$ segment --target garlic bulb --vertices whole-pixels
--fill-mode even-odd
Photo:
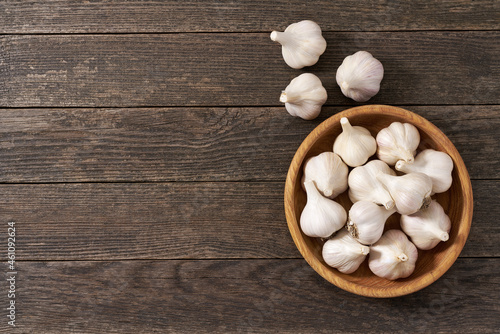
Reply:
[[[323,38],[321,29],[317,23],[309,20],[305,20],[289,25],[284,32],[273,31],[270,36],[271,40],[279,42],[282,46],[282,54],[285,61],[289,66],[295,69],[299,69],[308,66],[314,65],[318,60],[320,55],[322,55],[326,49],[326,40]]]
[[[428,250],[433,248],[441,241],[447,241],[449,238],[449,232],[451,228],[451,221],[444,211],[442,207],[437,201],[433,200],[430,204],[428,208],[419,211],[411,215],[402,215],[401,217],[400,224],[402,229],[410,238],[417,248],[424,250]]]
[[[409,241],[406,235],[402,232],[398,230],[387,230],[382,236],[378,242],[371,246],[369,260],[369,267],[374,274],[380,277],[392,280],[400,278],[405,278],[411,275],[415,268],[415,263],[418,257],[418,253],[417,249],[413,243]]]
[[[453,169],[453,162],[450,156],[446,153],[430,149],[426,149],[418,154],[415,158],[414,163],[409,164],[402,160],[398,161],[395,166],[396,170],[406,173],[419,172],[426,174],[432,179],[432,193],[441,193],[446,191],[451,187],[452,181],[451,173]]]
[[[408,163],[413,163],[415,153],[420,141],[420,136],[416,127],[408,123],[392,122],[390,126],[379,131],[376,137],[376,141],[378,146],[377,153],[379,159],[390,165],[394,165],[397,161],[402,160]]]
[[[363,200],[373,202],[385,206],[386,209],[391,209],[394,205],[394,201],[389,192],[375,176],[380,172],[389,175],[395,175],[395,173],[385,162],[378,160],[372,160],[364,165],[354,168],[350,173],[348,177],[349,197],[353,203]]]
[[[311,120],[315,118],[319,115],[322,105],[327,101],[327,94],[326,90],[322,85],[321,80],[313,74],[308,73],[304,73],[293,79],[281,94],[280,99],[281,102],[285,103],[286,110],[293,116],[300,117],[306,120]]]
[[[358,242],[344,229],[342,229],[332,238],[327,241],[323,246],[322,255],[325,262],[330,266],[337,269],[342,273],[349,274],[357,270],[366,257],[370,250],[369,247],[362,245]]]
[[[312,181],[308,181],[304,183],[307,194],[307,202],[302,212],[300,219],[300,225],[303,233],[311,237],[319,237],[326,238],[343,227],[347,218],[347,214],[345,210],[341,205],[334,201],[323,197],[318,191]]]
[[[409,215],[415,213],[421,208],[425,207],[429,204],[431,200],[430,198],[432,190],[432,180],[426,175],[422,173],[411,173],[400,176],[395,176],[379,172],[376,176],[377,180],[380,181],[389,192],[395,203],[397,212],[403,215]]]
[[[367,101],[372,97],[377,94],[380,88],[380,83],[384,74],[384,69],[382,64],[368,52],[364,51],[359,51],[354,54],[346,57],[338,69],[336,75],[336,80],[344,95],[358,102],[363,102]]]
[[[366,201],[359,201],[354,203],[349,212],[347,225],[346,226],[351,235],[362,244],[370,245],[378,241],[382,235],[386,221],[396,210],[393,208],[388,210],[372,202]]]
[[[347,180],[348,172],[348,168],[337,154],[330,152],[324,152],[316,156],[308,159],[304,166],[304,176],[302,184],[305,190],[304,182],[313,181],[318,191],[324,196],[332,199],[347,190],[348,185]]]
[[[346,164],[352,167],[362,166],[367,161],[369,157],[375,154],[377,148],[375,139],[366,128],[359,126],[352,126],[347,118],[343,117],[340,121],[342,128],[342,133],[336,137],[333,147],[333,151],[339,155]]]

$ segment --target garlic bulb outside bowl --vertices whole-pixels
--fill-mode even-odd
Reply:
[[[320,114],[322,106],[327,101],[327,94],[326,90],[322,85],[321,80],[313,74],[309,73],[304,73],[293,79],[283,92],[281,93],[280,102],[285,103],[285,107],[289,114],[296,117],[299,117],[305,120],[311,120],[316,118]]]
[[[333,115],[317,126],[304,140],[298,148],[290,164],[286,180],[284,194],[284,207],[289,231],[298,250],[310,266],[321,276],[337,287],[352,293],[368,297],[387,298],[405,295],[421,290],[437,280],[453,265],[465,243],[471,226],[473,202],[472,189],[465,164],[451,141],[433,124],[419,115],[398,107],[379,105],[366,105],[348,109]],[[375,134],[393,122],[410,123],[417,127],[422,138],[419,150],[430,148],[447,153],[454,161],[454,168],[452,172],[453,182],[449,190],[434,196],[451,220],[452,225],[448,241],[439,243],[434,249],[419,252],[415,270],[409,277],[389,280],[377,276],[371,272],[366,259],[356,271],[350,274],[344,274],[326,264],[322,257],[323,239],[309,237],[301,232],[298,221],[306,202],[306,194],[302,188],[301,181],[303,174],[303,166],[306,160],[323,152],[331,151],[334,139],[341,133],[340,118],[347,117],[352,124],[363,126]],[[348,211],[352,204],[346,191],[334,199]],[[390,229],[399,228],[399,214],[395,214],[387,220],[386,228]]]
[[[354,54],[346,57],[338,69],[336,75],[336,80],[341,89],[342,93],[346,96],[358,102],[365,102],[378,93],[380,88],[380,84],[384,74],[384,69],[382,63],[371,55],[369,52],[363,51],[359,51]]]
[[[326,49],[327,44],[326,41],[322,35],[322,31],[318,24],[310,20],[304,20],[287,26],[284,32],[274,31],[270,35],[271,40],[278,42],[282,45],[282,54],[285,61],[289,66],[295,69],[300,69],[306,66],[311,66],[315,64]]]

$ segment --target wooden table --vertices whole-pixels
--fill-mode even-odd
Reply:
[[[0,225],[5,278],[9,278],[6,254],[8,222],[16,222],[15,299],[6,297],[10,285],[3,279],[0,292],[0,331],[16,333],[92,333],[241,332],[318,333],[345,332],[434,332],[491,333],[500,331],[499,163],[500,89],[500,2],[495,0],[413,1],[276,1],[36,1],[8,0],[0,3]],[[412,295],[391,299],[372,299],[350,294],[328,283],[310,268],[297,250],[288,231],[283,208],[283,189],[288,166],[302,139],[324,119],[357,104],[343,96],[335,81],[336,70],[345,56],[366,49],[384,64],[385,74],[380,93],[367,103],[401,106],[422,115],[439,127],[453,141],[468,167],[474,190],[474,215],[470,237],[459,259],[439,281]],[[280,47],[269,39],[269,33],[303,19],[315,20],[322,27],[329,47],[316,66],[294,71],[283,62]],[[330,96],[318,120],[306,121],[291,117],[277,99],[290,80],[305,71],[319,75]],[[7,324],[9,300],[15,300],[16,329]]]

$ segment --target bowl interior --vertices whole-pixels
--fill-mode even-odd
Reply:
[[[434,125],[420,116],[401,108],[377,105],[368,105],[349,109],[331,117],[319,125],[303,142],[292,161],[288,174],[285,191],[285,208],[288,226],[297,247],[305,259],[321,276],[342,289],[361,295],[375,297],[392,297],[412,293],[432,283],[449,269],[458,256],[464,245],[469,232],[472,216],[472,189],[468,173],[458,152],[449,139]],[[352,125],[366,127],[374,137],[382,129],[396,121],[414,124],[419,131],[421,139],[418,151],[429,148],[448,153],[454,162],[452,187],[446,192],[432,196],[442,205],[452,224],[449,241],[439,243],[433,250],[424,251],[420,250],[414,273],[407,278],[392,281],[377,277],[368,269],[367,258],[356,272],[348,275],[328,266],[324,261],[321,254],[324,241],[306,236],[301,232],[299,223],[300,215],[306,203],[306,194],[303,190],[300,183],[303,171],[303,165],[306,160],[323,152],[332,150],[334,140],[341,131],[340,121],[341,117],[347,117]],[[399,228],[400,215],[396,213],[388,219],[385,229]],[[335,199],[348,211],[352,204],[346,192]]]

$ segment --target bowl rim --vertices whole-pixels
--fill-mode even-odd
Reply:
[[[403,108],[386,105],[364,105],[347,109],[332,116],[321,123],[306,137],[297,150],[290,164],[286,179],[284,195],[284,203],[287,225],[296,246],[303,257],[314,270],[325,279],[340,288],[352,293],[368,297],[385,298],[403,296],[421,290],[434,282],[439,278],[451,267],[458,257],[464,246],[468,236],[472,222],[473,206],[472,187],[469,175],[464,162],[455,146],[443,132],[431,122],[419,115]],[[344,279],[339,275],[333,274],[332,270],[337,271],[317,259],[309,248],[305,246],[304,238],[309,238],[301,233],[299,220],[294,209],[294,189],[300,169],[309,150],[321,137],[323,133],[327,131],[342,118],[375,113],[381,113],[407,119],[411,123],[419,122],[428,125],[433,131],[433,135],[438,136],[442,140],[448,142],[449,154],[455,163],[455,167],[462,177],[460,183],[465,198],[464,205],[461,209],[462,216],[464,221],[461,225],[461,236],[452,245],[454,253],[443,260],[438,268],[427,273],[414,284],[397,286],[390,289],[383,287],[378,288],[360,285]]]

